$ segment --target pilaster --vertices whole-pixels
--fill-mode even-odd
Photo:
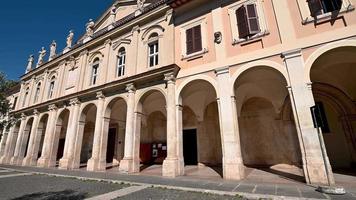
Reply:
[[[304,173],[307,174],[306,178],[309,178],[305,181],[310,184],[328,184],[327,168],[324,166],[330,166],[328,158],[323,159],[322,146],[318,134],[318,130],[314,126],[311,113],[310,108],[315,105],[312,91],[310,85],[308,85],[304,79],[304,64],[300,48],[282,54],[286,68],[288,72],[290,82],[290,86],[292,107],[296,115],[295,119],[295,123],[301,134],[301,148],[305,158],[304,163],[305,161]],[[329,175],[331,182],[334,182],[332,173]]]

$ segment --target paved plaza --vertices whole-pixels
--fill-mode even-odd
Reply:
[[[1,165],[0,172],[0,199],[89,199],[93,200],[114,199],[135,199],[159,200],[200,199],[204,200],[215,199],[318,199],[356,199],[356,182],[354,176],[338,175],[336,177],[338,182],[346,187],[347,194],[339,196],[322,194],[316,191],[314,187],[289,179],[282,178],[278,175],[266,172],[262,170],[251,170],[250,175],[243,181],[229,181],[217,178],[207,177],[204,179],[197,179],[194,174],[173,179],[165,178],[155,175],[149,175],[153,172],[133,175],[121,174],[114,169],[110,170],[104,173],[96,172],[88,172],[84,170],[66,171],[53,168],[49,169],[30,167],[9,166]],[[192,167],[190,170],[195,171]],[[155,165],[151,171],[156,167]]]

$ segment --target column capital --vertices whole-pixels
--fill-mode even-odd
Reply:
[[[171,73],[164,74],[165,78],[164,80],[167,81],[168,84],[175,83],[176,79],[175,74],[174,72],[169,72]]]
[[[79,56],[88,55],[89,52],[88,49],[84,49],[86,50],[81,51],[79,55]]]
[[[100,91],[96,93],[96,98],[99,99],[104,99],[106,97],[102,91]]]
[[[26,120],[27,115],[23,113],[21,113],[21,120]]]
[[[33,115],[37,116],[41,113],[36,109],[34,109],[33,114]]]
[[[183,105],[179,104],[176,105],[176,106],[179,111],[182,111],[183,109]]]
[[[281,56],[283,58],[286,60],[292,58],[296,57],[300,57],[302,55],[301,50],[302,49],[296,49],[288,51],[282,53]]]
[[[133,27],[131,32],[132,34],[137,31],[138,32],[140,32],[140,27],[138,25]]]
[[[217,77],[218,76],[224,74],[228,74],[229,72],[229,67],[231,66],[224,66],[226,67],[222,67],[214,70]]]
[[[54,104],[50,105],[49,104],[48,109],[49,111],[53,111],[57,109],[58,109],[56,105]]]
[[[293,91],[292,90],[292,86],[289,85],[287,86],[286,87],[289,92]]]
[[[111,39],[107,39],[104,44],[107,45],[111,45],[112,41]]]
[[[127,92],[131,92],[131,93],[136,91],[135,85],[132,83],[126,85],[126,90]]]
[[[312,84],[314,83],[310,82],[308,83],[306,83],[308,89],[311,90],[312,90]]]
[[[77,105],[81,103],[79,99],[77,98],[73,98],[72,100],[71,98],[69,102],[70,106],[74,106]]]

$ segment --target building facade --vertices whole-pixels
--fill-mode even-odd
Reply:
[[[15,108],[10,114],[18,117],[18,121],[8,129],[4,130],[0,148],[0,162],[4,164],[75,169],[85,166],[88,171],[105,171],[109,163],[125,173],[139,173],[143,164],[162,164],[162,176],[174,177],[184,175],[185,165],[211,166],[221,168],[223,178],[241,180],[246,176],[246,167],[281,167],[286,171],[301,170],[306,183],[315,184],[334,183],[332,169],[350,169],[356,165],[356,24],[355,0],[296,0],[290,1],[264,0],[175,0],[141,1],[118,0],[96,21],[89,21],[84,35],[72,46],[73,31],[69,33],[66,48],[60,53],[56,53],[56,43],[51,44],[48,59],[44,60],[46,52],[42,48],[35,68],[33,68],[34,58],[30,57],[26,72],[21,78],[21,91],[10,96]],[[311,108],[316,105],[320,110],[321,128],[315,128]]]

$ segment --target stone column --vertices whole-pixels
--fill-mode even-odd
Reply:
[[[70,100],[70,112],[69,119],[70,123],[68,124],[68,128],[67,130],[63,157],[60,161],[59,166],[60,169],[72,169],[73,167],[75,152],[75,147],[76,137],[78,132],[79,118],[80,106],[80,102],[78,98],[76,98]]]
[[[42,167],[51,167],[55,166],[55,157],[53,161],[52,156],[52,152],[54,151],[54,147],[55,131],[57,120],[57,110],[58,108],[54,105],[50,105],[48,109],[49,109],[49,113],[46,131],[44,136],[44,140],[42,150],[42,154],[40,158],[38,159],[37,166]]]
[[[134,114],[135,108],[135,96],[136,90],[133,84],[128,84],[126,88],[128,97],[127,104],[126,126],[125,131],[124,158],[123,158],[120,163],[119,170],[125,172],[130,173],[134,172],[133,162],[134,154],[134,138],[135,140],[134,131],[134,122],[135,112]]]
[[[176,126],[177,130],[177,148],[178,166],[178,174],[183,175],[184,175],[184,168],[185,162],[184,164],[183,146],[183,106],[181,105],[176,105],[176,115],[177,122]]]
[[[106,151],[107,138],[108,130],[103,129],[104,121],[104,115],[105,111],[104,107],[105,101],[105,97],[103,93],[98,91],[97,96],[98,100],[97,101],[97,109],[95,126],[93,144],[93,148],[92,157],[88,160],[87,169],[89,171],[102,171],[106,170]],[[105,151],[105,155],[101,155],[100,152],[102,152]],[[103,156],[105,157],[105,159],[101,159],[99,158]],[[100,162],[100,161],[104,161],[105,162]]]
[[[11,157],[13,156],[14,150],[16,143],[16,142],[18,135],[18,131],[15,126],[17,125],[15,125],[10,128],[6,141],[6,143],[3,155],[1,156],[0,161],[1,164],[9,164],[10,162]]]
[[[222,140],[223,164],[223,175],[225,179],[240,180],[244,177],[244,167],[242,159],[239,133],[235,97],[231,93],[232,89],[231,88],[232,86],[230,82],[229,68],[227,67],[216,70],[216,74],[218,82],[218,92],[220,95],[218,99],[219,118],[221,135]]]
[[[304,64],[300,48],[292,51],[286,52],[282,54],[286,68],[288,72],[291,88],[291,100],[293,109],[296,114],[295,123],[301,134],[302,146],[299,148],[304,149],[306,167],[305,168],[304,174],[306,174],[306,182],[310,184],[328,184],[327,171],[328,170],[330,174],[330,182],[334,183],[333,177],[329,161],[327,156],[324,163],[321,146],[321,142],[318,136],[318,130],[314,126],[311,113],[310,108],[315,105],[312,91],[304,79]],[[326,170],[325,165],[330,169]]]
[[[21,149],[23,145],[24,140],[25,128],[27,119],[26,115],[22,114],[21,119],[20,129],[19,130],[15,148],[14,155],[11,159],[10,163],[14,165],[17,165],[22,163],[21,151],[22,151]]]
[[[34,153],[34,149],[37,136],[37,132],[39,123],[39,113],[36,109],[33,114],[34,114],[33,124],[32,124],[30,137],[26,156],[22,163],[23,166],[31,166],[36,164],[36,161],[37,157],[33,158]]]
[[[163,170],[162,172],[163,176],[170,177],[175,177],[180,175],[182,174],[179,174],[178,166],[179,166],[178,162],[177,143],[176,114],[175,91],[175,78],[174,73],[168,73],[170,74],[165,74],[165,79],[167,82],[167,101],[166,105],[167,115],[167,158],[164,160],[163,165]]]
[[[5,129],[4,131],[3,129],[2,136],[0,144],[0,159],[3,155],[4,157],[5,151],[5,150],[7,138],[9,134]]]

